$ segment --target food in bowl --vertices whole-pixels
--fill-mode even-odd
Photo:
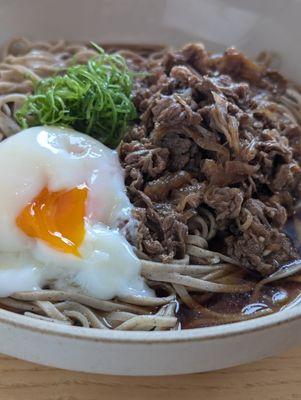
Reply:
[[[301,96],[299,87],[269,67],[269,54],[262,54],[255,63],[233,47],[220,54],[208,53],[202,44],[188,44],[178,51],[162,46],[104,46],[54,42],[34,42],[18,37],[5,45],[0,70],[1,110],[0,127],[3,137],[0,147],[1,179],[2,188],[0,230],[0,305],[31,317],[58,323],[104,329],[131,330],[174,330],[216,325],[244,320],[269,314],[298,303],[301,289],[299,243],[298,201],[301,187]]]

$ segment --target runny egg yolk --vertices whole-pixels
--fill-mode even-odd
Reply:
[[[80,257],[79,248],[83,241],[85,234],[85,227],[84,220],[86,212],[86,202],[88,193],[88,189],[84,184],[68,190],[63,190],[52,192],[45,188],[23,209],[16,219],[17,226],[28,236],[34,238],[39,239],[45,242],[51,247],[59,251]]]

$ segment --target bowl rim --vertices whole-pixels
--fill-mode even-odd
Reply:
[[[122,331],[95,329],[71,326],[44,321],[15,313],[4,309],[0,309],[0,331],[2,326],[6,325],[13,328],[17,328],[36,333],[64,338],[74,339],[82,341],[123,344],[158,344],[163,343],[168,344],[192,342],[202,342],[244,335],[279,327],[279,326],[291,323],[301,318],[301,306],[296,306],[265,316],[258,317],[250,320],[210,327],[194,328],[176,331],[158,331],[154,332],[136,331]]]

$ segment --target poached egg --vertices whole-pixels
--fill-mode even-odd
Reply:
[[[125,296],[131,294],[150,295],[151,291],[146,285],[140,274],[141,266],[131,247],[118,228],[123,225],[134,223],[131,216],[131,205],[125,191],[123,172],[119,163],[118,154],[91,137],[71,129],[54,127],[33,127],[17,134],[0,143],[0,185],[1,189],[0,204],[0,297],[6,297],[18,291],[38,290],[49,284],[51,288],[75,290],[100,299],[110,299],[116,296]]]

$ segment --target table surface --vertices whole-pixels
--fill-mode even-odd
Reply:
[[[226,400],[292,400],[301,399],[301,347],[282,355],[251,364],[215,372],[182,376],[162,377],[119,377],[79,373],[44,367],[0,355],[0,400],[120,400],[164,400],[168,399],[175,400],[183,399]]]

